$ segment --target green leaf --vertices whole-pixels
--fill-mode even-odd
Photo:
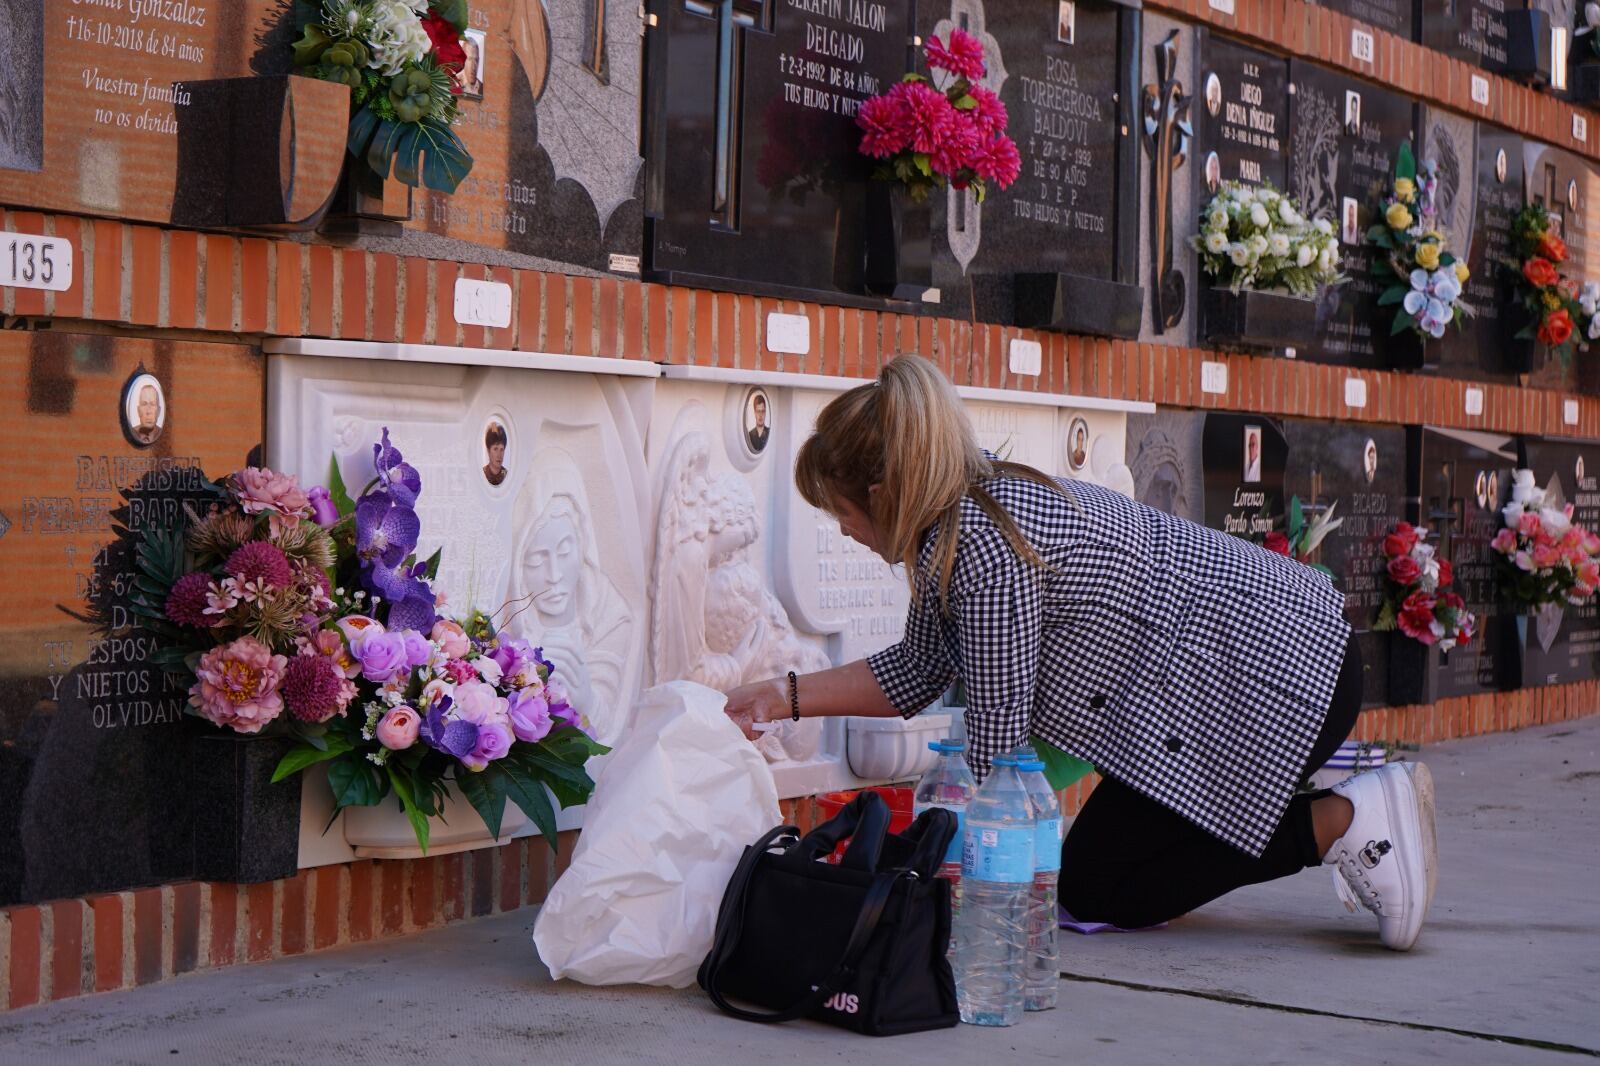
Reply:
[[[1397,335],[1414,326],[1415,319],[1402,308],[1397,313],[1391,329],[1391,336]]]
[[[1390,286],[1380,296],[1377,302],[1379,306],[1389,306],[1402,304],[1407,290],[1400,286]]]
[[[1409,141],[1403,141],[1398,149],[1394,175],[1396,179],[1405,178],[1415,180],[1417,172],[1415,158]]]
[[[454,779],[462,794],[478,813],[494,839],[499,839],[502,819],[506,800],[506,779],[497,763],[490,763],[482,772],[458,771]]]
[[[387,780],[378,772],[378,768],[362,756],[335,761],[329,770],[329,782],[333,795],[336,810],[349,806],[373,806],[382,800],[389,790]]]
[[[276,783],[314,764],[335,758],[352,750],[350,742],[341,736],[335,734],[318,738],[325,747],[319,748],[313,744],[303,743],[290,751],[281,759],[272,776],[272,782]]]
[[[381,121],[377,115],[368,107],[362,107],[352,115],[347,132],[347,149],[350,154],[360,159],[366,154]],[[379,174],[386,177],[388,170],[386,166]]]
[[[581,729],[572,726],[568,726],[548,734],[539,744],[542,749],[569,763],[586,761],[588,757],[610,753],[611,749],[591,737]]]
[[[1391,599],[1386,599],[1378,616],[1371,628],[1376,631],[1391,631],[1395,629],[1397,624],[1397,618],[1394,604]]]
[[[337,455],[331,453],[326,488],[341,517],[353,513],[355,509],[355,505],[349,494],[340,470]]]
[[[425,576],[430,583],[436,579],[442,556],[442,548],[438,548],[426,561]]]
[[[977,108],[977,99],[973,96],[969,94],[961,97],[953,102],[953,106],[958,110],[968,111]]]
[[[401,766],[391,760],[386,766],[390,783],[399,799],[403,810],[411,824],[424,856],[427,851],[430,830],[428,817],[419,807],[415,800],[413,787],[409,773]]]
[[[468,5],[467,0],[433,0],[432,10],[449,22],[459,31],[465,31],[468,23]]]
[[[555,812],[546,793],[544,783],[520,764],[514,763],[505,767],[504,774],[510,786],[509,791],[512,800],[535,824],[554,852],[558,846],[558,834]],[[507,760],[501,759],[499,765],[506,764]]]
[[[1289,538],[1292,543],[1298,539],[1303,527],[1304,517],[1303,505],[1298,495],[1293,495],[1291,499],[1289,515]]]
[[[1367,239],[1372,243],[1385,249],[1393,250],[1395,245],[1388,227],[1380,224],[1370,227],[1367,233]]]
[[[931,159],[930,155],[923,153],[914,153],[912,159],[916,171],[926,177],[932,177]]]
[[[537,777],[547,785],[562,808],[580,806],[588,802],[593,793],[594,783],[585,770],[554,760],[547,756],[525,750],[517,754],[514,765]]]

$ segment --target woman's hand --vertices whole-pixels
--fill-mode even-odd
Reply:
[[[772,679],[744,685],[727,693],[726,714],[741,730],[748,739],[754,741],[758,736],[754,728],[755,724],[782,720],[791,714],[786,681],[782,679]]]

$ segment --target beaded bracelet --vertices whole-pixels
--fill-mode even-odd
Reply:
[[[801,718],[798,700],[797,683],[797,675],[793,670],[787,673],[793,722],[799,722]]]

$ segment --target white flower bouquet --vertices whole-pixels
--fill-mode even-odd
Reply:
[[[1340,245],[1332,223],[1325,219],[1307,219],[1291,197],[1268,186],[1258,188],[1225,181],[1202,211],[1200,231],[1190,242],[1200,255],[1203,270],[1235,294],[1242,290],[1283,291],[1299,296],[1314,296],[1321,287],[1342,282]]]

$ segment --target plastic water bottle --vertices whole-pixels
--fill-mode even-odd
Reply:
[[[1012,753],[1018,760],[1017,769],[1031,803],[1035,819],[1034,868],[1028,923],[1028,956],[1026,968],[1025,1009],[1030,1012],[1056,1008],[1060,983],[1057,905],[1057,888],[1063,839],[1063,826],[1059,801],[1043,773],[1044,765],[1031,748],[1023,747]]]
[[[929,743],[929,748],[939,753],[939,758],[918,782],[914,795],[914,816],[932,807],[945,808],[957,816],[958,827],[940,866],[937,876],[951,882],[952,922],[959,913],[962,896],[962,850],[967,806],[978,789],[963,756],[964,744],[951,738]]]
[[[964,901],[956,927],[956,946],[953,961],[961,1021],[971,1024],[1001,1026],[1017,1024],[1023,1015],[1027,953],[1027,923],[1034,876],[1034,822],[1032,806],[1013,757],[1001,756],[968,807],[962,866]]]

